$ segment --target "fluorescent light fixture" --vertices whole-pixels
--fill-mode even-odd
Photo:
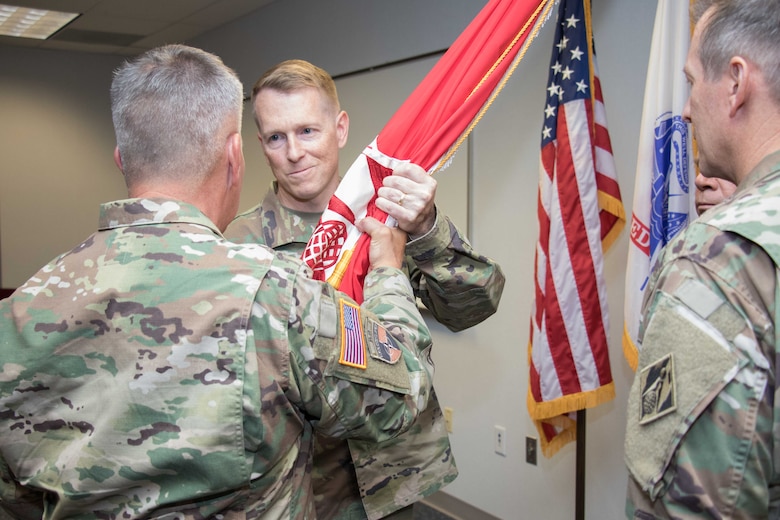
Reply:
[[[64,12],[20,7],[4,4],[0,4],[0,35],[39,39],[46,39],[78,16],[79,13]]]

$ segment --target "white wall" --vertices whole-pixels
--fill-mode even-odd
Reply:
[[[461,474],[444,492],[502,519],[568,520],[575,516],[575,446],[570,444],[549,460],[541,457],[536,467],[524,462],[524,438],[537,435],[525,406],[528,380],[527,343],[532,290],[533,254],[537,233],[535,212],[539,138],[554,19],[548,24],[473,135],[472,239],[478,250],[500,262],[508,279],[498,314],[474,328],[455,335],[434,323],[437,388],[443,405],[454,408],[453,449]],[[0,47],[0,237],[3,286],[18,285],[41,265],[94,229],[99,201],[124,197],[124,187],[110,157],[114,145],[107,105],[110,71],[122,61],[118,57]],[[283,0],[190,42],[222,56],[242,77],[247,91],[265,68],[283,59],[297,57],[311,60],[336,75],[446,48],[484,4],[483,0]],[[645,74],[656,2],[645,0],[593,0],[594,32],[609,125],[626,214],[631,215],[635,161]],[[633,375],[623,359],[621,345],[623,292],[628,234],[627,228],[605,258],[611,319],[610,352],[617,399],[587,412],[586,519],[623,518],[626,475],[622,460],[626,396]],[[245,118],[245,153],[250,172],[241,207],[255,203],[269,182],[250,119]],[[507,428],[508,456],[493,454],[493,426],[498,424]],[[354,159],[343,156],[342,169]],[[371,139],[352,133],[351,140]]]
[[[17,287],[54,256],[78,244],[97,225],[98,205],[101,201],[124,197],[124,183],[118,169],[114,165],[112,155],[115,144],[111,122],[109,92],[112,69],[122,61],[118,57],[0,46],[0,181],[0,279],[3,287]]]

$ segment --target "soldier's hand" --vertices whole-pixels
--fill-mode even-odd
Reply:
[[[366,217],[356,223],[358,229],[363,232],[367,233],[371,238],[369,250],[370,269],[381,267],[390,267],[401,268],[404,259],[405,247],[407,236],[405,232],[397,228],[388,226],[371,217]]]
[[[434,225],[436,216],[434,201],[437,183],[422,167],[412,163],[405,163],[396,167],[392,175],[384,178],[382,187],[377,190],[378,197],[376,201],[377,207],[395,219],[398,223],[398,227],[406,232],[413,238],[421,236],[430,231]]]

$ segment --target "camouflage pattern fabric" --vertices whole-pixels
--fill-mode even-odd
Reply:
[[[780,466],[774,444],[780,437],[780,401],[776,392],[776,359],[779,352],[775,327],[778,318],[780,246],[780,152],[767,157],[741,184],[732,200],[707,211],[667,246],[652,275],[644,307],[639,364],[630,394],[625,449],[630,476],[626,512],[628,518],[646,519],[665,518],[685,519],[700,518],[737,519],[780,518]]]
[[[365,303],[360,307],[327,284],[314,282],[306,265],[258,245],[240,245],[226,241],[212,223],[193,206],[166,199],[131,199],[102,205],[99,231],[39,271],[0,306],[0,515],[22,518],[230,518],[298,519],[315,518],[311,473],[312,434],[374,442],[386,442],[410,427],[427,404],[432,378],[429,332],[417,308],[405,272],[390,268],[375,269],[367,277]]]
[[[423,412],[413,430],[390,442],[373,445],[366,443],[333,443],[319,437],[315,439],[313,476],[318,517],[322,519],[354,520],[382,518],[437,491],[456,478],[457,471],[441,409],[434,393],[427,409]],[[438,320],[455,332],[481,322],[496,311],[504,285],[504,276],[496,262],[475,253],[466,239],[446,217],[438,213],[436,225],[430,233],[407,244],[406,266],[415,293]],[[226,231],[226,237],[239,242],[260,243],[300,257],[321,215],[295,212],[281,206],[273,183],[262,203],[235,218]]]

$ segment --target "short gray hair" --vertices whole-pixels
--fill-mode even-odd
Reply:
[[[780,0],[695,0],[691,8],[692,20],[697,23],[705,13],[709,13],[707,25],[701,33],[699,55],[706,79],[711,80],[724,73],[730,59],[735,56],[740,56],[756,65],[761,70],[775,101],[780,105],[780,35]]]
[[[157,175],[170,180],[201,180],[215,165],[228,134],[234,131],[240,132],[243,106],[243,87],[235,72],[223,64],[220,58],[202,50],[182,45],[168,45],[151,50],[124,64],[115,71],[111,91],[112,118],[127,184]]]

